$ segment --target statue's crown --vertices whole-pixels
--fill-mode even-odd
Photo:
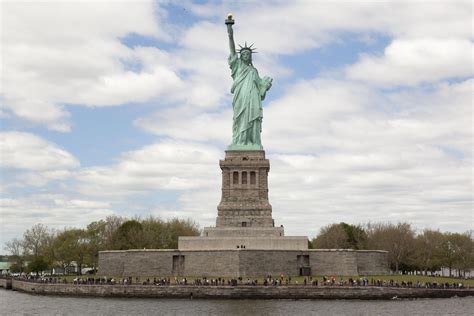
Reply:
[[[256,48],[253,48],[254,43],[249,46],[247,46],[247,42],[246,41],[244,46],[242,46],[239,44],[240,49],[237,50],[238,53],[240,53],[245,50],[247,50],[251,52],[252,53],[257,53],[256,50]]]

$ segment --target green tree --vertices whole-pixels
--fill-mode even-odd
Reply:
[[[48,234],[44,240],[41,248],[41,252],[43,257],[48,264],[48,265],[51,269],[51,271],[56,263],[56,251],[55,247],[56,235],[57,232],[54,230],[50,230]]]
[[[36,224],[30,229],[26,230],[23,236],[23,243],[25,250],[25,252],[34,257],[41,256],[44,249],[45,244],[46,245],[48,237],[51,235],[46,225],[40,224]]]
[[[37,273],[44,271],[48,269],[49,267],[48,263],[43,256],[34,256],[30,262],[28,263],[28,267],[27,267],[29,272],[35,272],[37,276],[39,274]]]
[[[345,230],[343,228],[340,224],[331,224],[321,228],[319,235],[315,237],[312,241],[313,247],[317,249],[346,249],[350,247]]]
[[[368,234],[367,245],[369,249],[379,249],[388,251],[388,258],[391,268],[398,273],[401,266],[408,267],[413,263],[413,259],[415,238],[415,233],[410,224],[405,222],[396,224],[388,223],[369,224],[367,230]]]
[[[134,249],[139,249],[144,248],[144,240],[143,225],[139,221],[135,220],[128,220],[123,223],[113,234],[113,249],[121,250]]]
[[[456,253],[456,257],[454,265],[458,272],[458,277],[462,277],[461,272],[465,276],[466,271],[471,271],[474,267],[474,242],[472,238],[472,231],[470,231],[460,234],[456,234],[453,237],[453,244],[455,244],[457,250]]]
[[[143,248],[154,249],[174,249],[178,247],[178,236],[198,236],[200,232],[198,225],[192,220],[185,220],[173,219],[168,221],[164,221],[158,218],[153,217],[149,217],[143,220],[136,219],[124,222],[116,231],[114,235],[114,249],[139,249]]]
[[[436,271],[440,269],[442,265],[442,249],[444,238],[443,234],[441,232],[428,229],[425,229],[422,234],[420,234],[416,237],[414,245],[414,254],[413,256],[416,267],[420,270],[424,271],[424,274],[427,274],[427,271]]]
[[[166,230],[165,228],[166,235],[164,239],[166,241],[162,248],[172,249],[176,249],[178,246],[178,236],[198,236],[200,233],[198,226],[194,221],[190,220],[181,220],[174,218],[166,223]]]
[[[22,264],[15,263],[10,266],[10,272],[13,273],[22,273],[24,271],[24,267],[23,264]]]
[[[56,257],[58,263],[65,269],[69,268],[74,261],[77,265],[78,269],[78,274],[81,274],[82,267],[85,261],[87,255],[88,247],[88,243],[87,234],[85,230],[79,229],[66,229],[58,234],[55,241]]]
[[[351,245],[350,248],[355,249],[365,249],[367,240],[367,234],[363,228],[359,225],[353,225],[342,222],[340,224],[344,230],[346,234],[348,243]]]
[[[327,249],[364,249],[367,239],[367,235],[364,229],[359,225],[353,225],[342,222],[338,224],[331,224],[326,226],[321,229],[319,235],[314,238],[311,242],[312,248]]]
[[[114,216],[109,216],[104,220],[96,221],[89,224],[86,229],[87,247],[87,251],[85,257],[85,263],[94,268],[98,267],[98,252],[102,250],[115,249],[114,244],[114,235],[117,230],[125,221],[124,217]]]
[[[15,273],[18,272],[22,273],[24,267],[25,259],[24,253],[25,253],[24,245],[23,241],[17,238],[15,238],[5,243],[5,250],[6,250],[11,254],[9,259],[13,262],[13,264],[10,269],[10,271]]]
[[[453,268],[458,270],[458,276],[460,276],[461,271],[465,271],[471,269],[473,266],[473,249],[472,232],[467,232],[463,234],[457,233],[450,233],[448,232],[444,234],[444,239],[442,245],[442,254],[443,258],[442,262],[443,266],[449,268],[449,276],[452,276],[452,272]]]
[[[161,249],[165,248],[167,238],[166,229],[166,223],[158,218],[150,217],[142,221],[143,228],[144,234],[144,243],[143,247],[150,249]]]

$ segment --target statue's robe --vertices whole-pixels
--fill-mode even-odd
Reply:
[[[263,116],[262,111],[262,100],[264,100],[266,92],[269,88],[269,84],[259,77],[257,69],[250,65],[245,64],[236,54],[230,56],[228,61],[232,72],[233,84],[231,90],[233,94],[233,134],[231,147],[236,147],[244,149],[245,145],[251,149],[262,149],[260,136],[262,120]]]

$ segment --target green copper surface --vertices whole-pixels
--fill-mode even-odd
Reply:
[[[233,123],[232,144],[228,146],[227,150],[262,150],[261,137],[262,121],[263,117],[262,102],[265,98],[266,93],[270,88],[272,84],[272,79],[268,77],[260,78],[257,70],[252,63],[252,54],[253,50],[252,45],[243,47],[239,50],[240,58],[236,52],[232,26],[235,21],[230,18],[226,22],[229,39],[230,55],[228,60],[231,70],[231,75],[233,79],[233,84],[231,90],[233,94]]]

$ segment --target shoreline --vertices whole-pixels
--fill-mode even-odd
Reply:
[[[380,300],[425,298],[441,298],[474,296],[474,288],[452,289],[401,287],[353,286],[329,286],[295,285],[266,286],[260,285],[239,285],[235,286],[221,285],[200,285],[169,285],[165,286],[145,285],[100,285],[78,284],[62,284],[42,283],[11,279],[11,290],[36,295],[45,295],[91,297],[167,298],[196,299],[315,299]],[[8,290],[7,279],[0,279],[0,286]]]

